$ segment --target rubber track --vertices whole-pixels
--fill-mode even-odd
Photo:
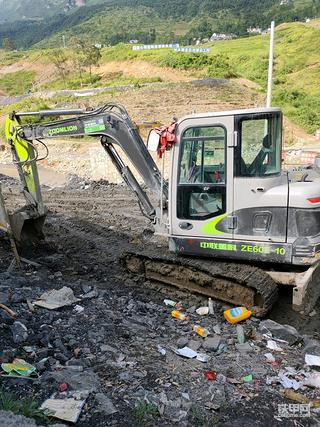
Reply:
[[[141,251],[126,252],[122,255],[121,260],[122,264],[127,268],[127,260],[133,257],[138,258],[145,263],[147,261],[160,262],[168,264],[188,267],[195,271],[206,273],[213,278],[222,279],[253,289],[254,293],[260,295],[259,304],[256,308],[255,315],[261,317],[266,315],[278,298],[278,289],[277,285],[270,276],[261,269],[252,265],[220,261],[178,256],[174,254],[169,253],[167,248],[158,249],[152,246],[152,250],[145,249]],[[223,301],[228,301],[225,297]]]

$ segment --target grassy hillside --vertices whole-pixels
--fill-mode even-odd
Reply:
[[[274,104],[281,106],[286,114],[311,134],[320,126],[320,58],[319,54],[320,38],[320,20],[308,24],[296,23],[280,25],[276,30],[275,49],[274,82]],[[269,36],[257,36],[248,38],[214,43],[204,45],[211,48],[210,55],[177,53],[168,50],[132,51],[131,46],[121,45],[103,50],[103,61],[136,59],[141,58],[161,65],[193,72],[196,76],[223,77],[244,77],[260,84],[261,90],[265,92],[267,81]]]

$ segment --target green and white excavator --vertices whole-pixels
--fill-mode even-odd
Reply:
[[[320,180],[317,174],[309,181],[305,176],[301,182],[292,182],[289,174],[282,169],[282,114],[279,108],[261,108],[190,115],[179,120],[168,135],[168,131],[150,133],[147,145],[143,142],[135,125],[122,105],[111,103],[94,110],[59,110],[13,113],[6,120],[6,138],[12,149],[14,162],[17,166],[26,202],[25,206],[8,215],[0,198],[0,220],[3,226],[9,223],[17,244],[41,236],[46,215],[37,170],[38,152],[37,143],[49,138],[79,136],[98,138],[124,180],[136,195],[142,211],[152,221],[156,233],[167,236],[169,244],[168,253],[150,251],[124,254],[123,263],[130,272],[232,303],[256,308],[256,312],[263,316],[277,299],[277,284],[281,283],[293,285],[293,305],[296,310],[306,312],[312,310],[320,293],[319,259],[320,255]],[[148,149],[167,148],[162,142],[172,140],[171,173],[169,181],[164,180]],[[119,155],[118,146],[126,154],[158,203],[153,204],[135,176]],[[61,116],[59,120],[34,123],[34,117]]]

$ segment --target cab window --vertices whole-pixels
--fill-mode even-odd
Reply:
[[[220,126],[213,126],[211,127],[193,127],[186,130],[183,135],[181,141],[181,148],[179,174],[178,179],[177,210],[178,218],[185,219],[207,219],[225,212],[225,159],[226,131],[224,127]]]
[[[242,116],[237,123],[238,129],[239,141],[240,143],[236,151],[235,164],[236,176],[266,176],[280,173],[281,165],[281,114],[265,114],[261,115]]]

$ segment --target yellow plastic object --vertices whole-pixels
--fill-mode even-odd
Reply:
[[[173,310],[171,313],[171,316],[174,318],[181,320],[189,320],[189,316],[188,316],[185,314],[177,310]]]
[[[204,337],[204,338],[208,336],[209,335],[209,331],[206,329],[200,326],[196,325],[192,325],[192,328],[194,332],[195,332],[202,337]]]
[[[239,307],[227,310],[223,313],[225,318],[229,323],[234,324],[242,321],[247,319],[252,315],[252,311],[249,310],[244,307]]]

